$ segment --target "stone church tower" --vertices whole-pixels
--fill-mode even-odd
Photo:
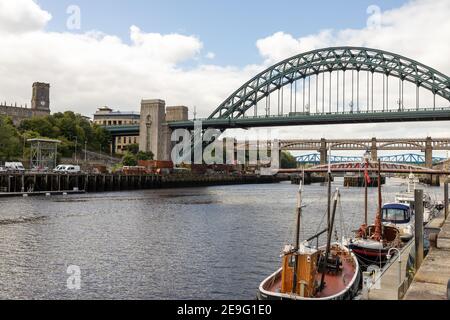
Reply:
[[[17,106],[17,104],[11,105],[7,105],[5,101],[5,103],[0,103],[0,115],[3,115],[11,117],[15,125],[19,125],[23,120],[36,116],[45,116],[50,115],[50,85],[45,83],[37,82],[33,84],[32,91],[31,108],[27,108],[27,105],[23,106]]]
[[[50,113],[50,86],[49,84],[37,82],[33,84],[31,105],[31,109],[35,111],[41,111],[46,113]]]

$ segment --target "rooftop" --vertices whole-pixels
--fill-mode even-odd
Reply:
[[[140,113],[139,112],[131,111],[113,111],[111,108],[107,107],[102,107],[98,109],[98,111],[93,115],[97,117],[100,116],[133,116],[140,117]]]
[[[28,139],[27,142],[37,142],[50,143],[54,143],[58,144],[62,142],[59,140],[46,139],[40,138],[36,138],[34,139]]]

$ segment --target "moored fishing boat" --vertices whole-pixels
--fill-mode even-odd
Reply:
[[[264,280],[260,285],[257,296],[258,300],[349,300],[355,297],[359,291],[361,276],[358,260],[355,255],[340,242],[331,243],[337,203],[340,196],[339,189],[335,194],[333,204],[333,210],[331,210],[331,173],[329,169],[327,228],[300,244],[300,228],[302,212],[301,184],[298,194],[297,209],[297,219],[295,245],[286,245],[282,254],[282,267]],[[327,233],[327,245],[313,247],[310,242]]]
[[[263,281],[259,287],[258,296],[258,300],[351,300],[357,295],[359,288],[361,276],[358,261],[355,256],[343,245],[339,243],[333,243],[330,247],[330,253],[326,268],[321,270],[320,266],[324,260],[326,251],[326,247],[321,247],[317,249],[310,247],[306,242],[297,251],[291,246],[287,246],[283,254],[283,260],[282,267]],[[297,258],[297,268],[295,268],[295,262]],[[295,281],[294,274],[298,276]],[[323,284],[321,287],[322,276],[323,278]]]
[[[377,227],[373,225],[371,226],[364,226],[363,224],[354,238],[349,240],[348,247],[357,257],[363,270],[368,266],[374,264],[382,267],[388,260],[389,252],[391,248],[400,248],[402,245],[398,228],[390,226],[382,226],[383,231],[382,234],[377,231]]]
[[[365,203],[365,221],[358,230],[353,238],[349,239],[347,246],[357,257],[363,270],[369,266],[375,264],[380,267],[382,267],[387,263],[389,252],[392,248],[401,248],[403,244],[400,237],[400,229],[394,225],[384,225],[382,221],[382,209],[381,178],[381,163],[379,160],[378,169],[378,209],[374,225],[368,225],[367,218],[368,207],[367,206],[367,185],[369,181],[366,182]],[[368,156],[366,156],[366,161],[367,165],[365,171],[366,179],[369,180],[367,171],[368,163]]]

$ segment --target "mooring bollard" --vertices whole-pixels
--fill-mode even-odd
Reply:
[[[444,186],[444,205],[445,219],[449,218],[448,217],[449,205],[449,198],[448,189],[449,179],[446,179]]]
[[[424,214],[423,197],[423,190],[417,188],[415,191],[415,249],[416,257],[415,261],[416,271],[420,268],[423,260],[424,250],[423,244],[424,238],[423,215]]]
[[[447,284],[447,300],[450,300],[450,279]]]

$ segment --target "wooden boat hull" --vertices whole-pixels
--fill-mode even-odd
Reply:
[[[320,300],[330,301],[337,300],[335,301],[341,300],[352,300],[357,296],[360,289],[361,276],[361,272],[357,272],[357,277],[353,283],[348,289],[341,293],[332,297],[318,298],[302,298],[297,296],[283,295],[279,294],[275,294],[265,291],[260,288],[257,293],[257,299],[262,301],[267,300],[277,301],[275,300],[292,300],[297,301]],[[276,272],[281,274],[281,269]],[[271,277],[276,275],[275,273]]]
[[[348,253],[352,260],[353,269],[351,273],[351,278],[349,277],[345,280],[347,284],[338,290],[335,290],[333,276],[325,276],[327,277],[325,281],[329,286],[331,291],[336,291],[331,294],[326,293],[327,289],[323,290],[326,292],[321,296],[307,298],[292,294],[285,294],[281,293],[274,288],[280,287],[276,284],[281,281],[282,268],[281,268],[264,280],[259,287],[257,294],[257,300],[296,300],[300,301],[321,300],[352,300],[358,293],[360,289],[361,279],[362,276],[357,257],[353,253],[349,252]],[[344,275],[336,276],[336,278],[342,278],[346,276]],[[345,250],[349,250],[345,248]]]
[[[362,247],[356,244],[349,244],[349,248],[357,257],[361,267],[368,266],[372,264],[382,267],[386,264],[387,260],[387,256],[390,249],[373,249]]]
[[[372,240],[371,237],[375,232],[376,228],[375,226],[369,226],[366,230],[367,237],[363,238],[360,237],[350,240],[347,246],[357,257],[362,269],[364,270],[371,265],[377,265],[378,267],[382,267],[386,264],[389,251],[392,247],[399,248],[403,246],[402,240],[400,238],[400,232],[398,228],[394,226],[383,226],[383,245],[380,241]],[[393,254],[395,254],[394,250]]]

